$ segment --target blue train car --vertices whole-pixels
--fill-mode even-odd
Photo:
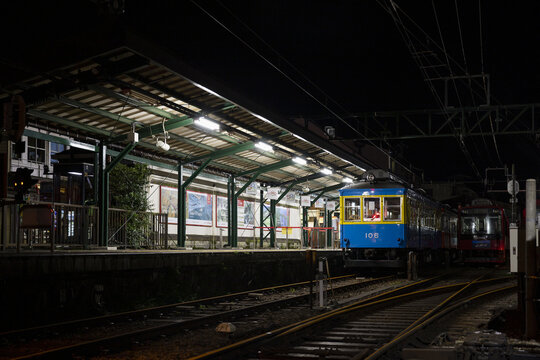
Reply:
[[[456,214],[448,208],[430,199],[387,171],[381,170],[370,170],[363,174],[362,181],[348,186],[340,190],[340,204],[341,244],[345,258],[345,267],[400,267],[405,266],[409,252],[413,251],[424,261],[428,262],[441,256],[441,251],[456,248],[455,235]]]

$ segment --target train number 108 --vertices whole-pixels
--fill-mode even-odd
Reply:
[[[377,232],[373,233],[365,233],[365,237],[371,239],[378,239],[379,237],[379,233],[375,233]]]

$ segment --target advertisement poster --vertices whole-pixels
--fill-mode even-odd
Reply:
[[[336,207],[336,202],[334,201],[328,201],[326,204],[326,210],[329,211],[334,211]]]
[[[238,212],[237,214],[238,228],[243,229],[253,229],[255,222],[255,213],[254,202],[238,199]],[[217,227],[228,227],[227,209],[228,201],[226,197],[218,196],[217,199],[217,207],[216,211]]]
[[[217,195],[216,202],[217,202],[216,207],[216,226],[219,227],[228,227],[228,202],[226,197],[218,196]]]
[[[311,196],[307,195],[303,195],[302,197],[301,195],[301,206],[310,207],[311,207]]]
[[[212,195],[210,194],[188,191],[187,192],[187,215],[186,224],[191,225],[208,226],[212,226],[212,211],[213,207],[212,200]]]
[[[178,211],[177,207],[178,201],[178,190],[179,189],[165,186],[160,186],[160,213],[168,213],[168,224],[178,224]]]
[[[270,206],[265,204],[263,207],[264,226],[267,227],[280,227],[284,226],[285,227],[289,226],[289,217],[290,209],[283,207],[276,207],[276,219],[275,224],[271,224],[269,214],[270,210]]]
[[[314,205],[315,208],[324,208],[325,205],[324,200],[320,198],[320,199],[317,200]]]
[[[273,187],[268,189],[267,194],[268,199],[273,200],[277,200],[279,196],[279,190],[281,190],[277,187]]]

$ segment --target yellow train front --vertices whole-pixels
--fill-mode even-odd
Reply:
[[[385,170],[368,170],[363,176],[361,181],[350,185],[340,190],[340,204],[341,244],[344,254],[345,267],[385,267],[396,268],[405,267],[409,252],[414,252],[422,262],[441,261],[446,250],[448,259],[451,255],[450,251],[457,247],[456,230],[456,214],[447,207],[429,199],[418,191],[414,190],[406,183]]]

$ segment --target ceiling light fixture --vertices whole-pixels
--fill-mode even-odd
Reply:
[[[324,169],[321,169],[321,173],[323,173],[325,175],[331,175],[333,173],[331,169],[326,168],[322,168]]]
[[[352,183],[354,182],[353,179],[352,179],[348,177],[344,177],[342,180],[342,182],[347,183]]]
[[[220,124],[207,119],[208,118],[203,117],[199,117],[201,118],[195,120],[194,123],[199,126],[215,131],[219,130],[220,128]]]
[[[166,143],[166,138],[163,139],[165,140],[161,140],[158,138],[156,145],[159,148],[165,151],[168,151],[170,149],[170,145]]]
[[[292,160],[296,163],[302,165],[306,165],[307,163],[308,162],[304,159],[300,157],[294,157]]]
[[[160,136],[156,136],[152,135],[153,139],[155,136],[156,140],[156,146],[164,151],[168,151],[170,149],[170,145],[168,144],[167,143],[167,138],[169,138],[168,132],[165,128],[165,120],[164,118],[162,123],[163,133],[163,140],[160,139]]]
[[[273,147],[270,145],[266,143],[260,141],[256,143],[255,146],[256,147],[264,151],[273,152]]]

